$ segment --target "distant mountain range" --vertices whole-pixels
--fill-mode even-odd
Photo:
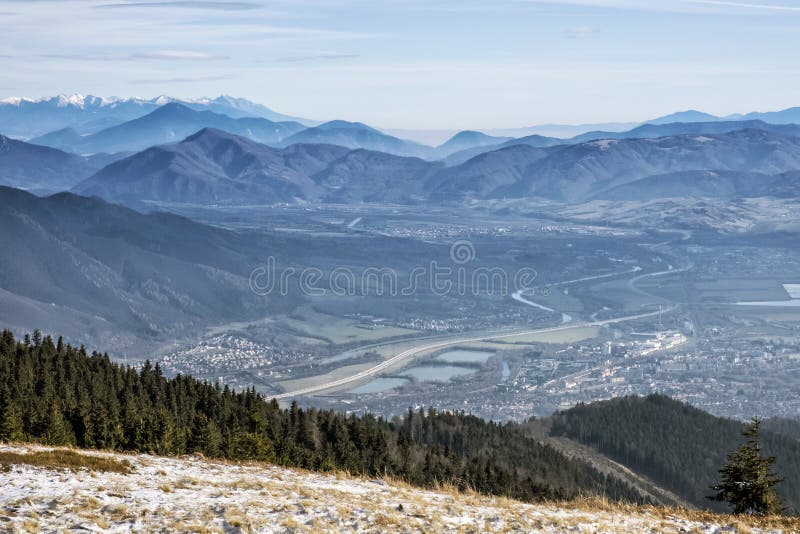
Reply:
[[[203,128],[215,128],[273,146],[287,146],[298,143],[315,144],[331,144],[353,149],[360,148],[404,156],[415,156],[433,159],[446,155],[460,147],[483,146],[492,141],[501,142],[507,139],[490,137],[473,132],[460,137],[453,143],[434,148],[393,137],[361,123],[336,120],[308,128],[301,123],[293,121],[275,122],[263,118],[245,117],[236,118],[206,110],[197,110],[183,103],[171,102],[157,108],[144,116],[117,124],[90,134],[82,134],[73,128],[65,128],[32,138],[28,142],[81,154],[128,152],[141,150],[151,146],[179,141]]]
[[[785,196],[795,194],[793,170],[800,169],[800,137],[786,136],[764,130],[748,129],[718,134],[687,134],[656,138],[604,139],[569,145],[535,147],[524,144],[508,146],[476,156],[456,166],[361,149],[352,150],[334,145],[297,143],[285,148],[273,148],[219,130],[205,129],[177,144],[153,147],[111,164],[75,187],[76,193],[101,196],[107,200],[135,205],[141,202],[223,203],[348,202],[394,202],[459,201],[469,199],[537,197],[565,202],[578,202],[594,198],[648,199],[657,196]],[[748,176],[758,183],[748,182]]]
[[[646,121],[645,124],[652,124],[657,125],[675,123],[702,122],[710,122],[722,120],[722,118],[703,112],[695,110],[687,110],[683,111],[677,112]]]
[[[32,139],[31,143],[51,146],[75,153],[88,154],[102,152],[111,153],[125,151],[137,151],[156,145],[179,141],[203,128],[216,128],[244,136],[260,142],[269,144],[278,143],[295,133],[305,129],[303,125],[297,122],[275,122],[261,118],[234,118],[210,111],[198,111],[178,103],[170,103],[157,108],[145,116],[113,126],[90,135],[83,136],[73,129],[65,129]]]
[[[311,145],[297,144],[285,149],[273,148],[223,131],[207,128],[176,144],[153,147],[110,165],[77,186],[74,190],[81,194],[96,195],[111,201],[133,204],[148,200],[189,203],[240,203],[244,202],[265,203],[290,202],[318,197],[318,187],[310,177],[323,169],[331,162],[347,153],[348,149],[332,145]]]
[[[681,135],[649,139],[603,139],[568,146],[531,165],[518,182],[491,193],[496,197],[541,197],[564,201],[580,201],[599,195],[608,190],[654,175],[693,170],[726,170],[756,172],[770,174],[786,172],[800,168],[800,138],[782,136],[765,131],[751,129],[719,134],[697,135]],[[669,196],[683,196],[679,189]]]
[[[475,148],[500,144],[512,140],[512,137],[502,137],[492,136],[476,131],[461,131],[454,135],[444,143],[436,147],[441,151],[450,154],[459,151]]]
[[[42,98],[12,97],[0,99],[0,133],[14,137],[28,139],[69,127],[81,134],[88,134],[147,114],[168,103],[180,103],[193,109],[213,111],[233,118],[256,117],[278,122],[298,122],[306,126],[318,126],[321,121],[287,115],[246,99],[223,95],[215,98],[181,99],[165,95],[148,99],[132,97],[123,98],[73,94]],[[590,131],[623,132],[645,124],[664,124],[680,122],[699,122],[761,120],[774,124],[787,124],[800,123],[800,106],[771,112],[750,112],[719,116],[695,110],[680,111],[641,122],[615,122],[571,125],[565,124],[544,124],[526,127],[485,129],[481,133],[496,137],[524,137],[535,134],[547,137],[571,138]],[[444,130],[395,130],[390,132],[382,128],[383,132],[433,145],[442,143],[431,140],[448,138],[457,133]]]
[[[78,156],[52,148],[27,143],[5,137],[0,134],[0,185],[27,189],[39,193],[48,193],[67,190],[114,160],[115,156],[100,154],[89,157]]]
[[[592,131],[602,131],[617,132],[626,131],[645,124],[665,124],[681,122],[698,122],[760,120],[775,124],[793,124],[800,123],[800,107],[793,107],[779,111],[738,113],[725,116],[719,116],[696,110],[685,110],[654,118],[637,123],[631,122],[618,122],[570,125],[560,124],[546,124],[520,128],[487,130],[484,132],[496,135],[509,135],[513,137],[520,137],[535,134],[553,137],[568,138]]]
[[[138,207],[143,202],[213,203],[378,202],[459,202],[465,200],[536,197],[565,202],[579,202],[594,198],[640,200],[682,196],[724,197],[787,196],[795,195],[794,172],[800,169],[800,125],[778,124],[752,117],[729,120],[693,110],[668,115],[624,131],[597,130],[564,139],[536,134],[513,138],[489,135],[476,131],[461,131],[434,147],[395,137],[362,123],[337,120],[309,126],[293,121],[274,121],[250,114],[275,115],[272,111],[246,100],[224,97],[180,103],[172,99],[104,99],[75,96],[40,100],[8,99],[0,107],[0,114],[18,112],[17,119],[39,117],[44,124],[80,118],[92,123],[93,133],[66,126],[24,142],[0,136],[0,183],[40,193],[68,190]],[[800,107],[765,115],[776,121],[791,119]]]
[[[429,192],[432,198],[442,201],[462,199],[466,197],[483,198],[492,196],[495,191],[514,185],[523,180],[531,166],[557,150],[520,144],[506,147],[480,154],[459,165],[447,168],[438,173],[436,179],[431,181]]]
[[[143,116],[166,104],[179,103],[196,110],[205,110],[226,115],[233,118],[256,117],[274,121],[296,121],[308,126],[315,126],[319,122],[280,114],[264,106],[244,99],[227,96],[187,100],[164,96],[149,99],[133,98],[105,98],[88,95],[71,94],[37,99],[18,97],[0,99],[0,133],[26,139],[69,127],[80,134],[93,133],[105,128]]]
[[[572,145],[594,140],[609,139],[654,138],[690,134],[717,134],[746,129],[755,129],[768,131],[789,136],[800,136],[800,126],[793,124],[773,124],[758,120],[739,120],[735,121],[686,122],[649,123],[624,131],[590,131],[567,139],[548,137],[536,134],[512,139],[496,144],[488,144],[470,147],[451,154],[444,158],[450,164],[457,164],[484,152],[504,147],[523,144],[536,147],[547,147],[561,145]]]
[[[751,129],[762,130],[788,136],[800,136],[800,127],[796,124],[773,124],[760,120],[754,119],[752,120],[711,121],[702,122],[694,121],[644,124],[628,131],[620,132],[595,131],[585,133],[564,141],[569,144],[601,139],[655,138],[678,135],[694,134],[698,135],[707,134],[721,134],[738,130]]]
[[[427,146],[397,138],[383,133],[362,123],[336,120],[303,130],[283,140],[280,145],[285,146],[298,143],[320,143],[336,145],[354,149],[358,148],[378,151],[396,155],[406,156],[433,157],[433,150]]]
[[[206,128],[177,144],[152,147],[108,166],[75,187],[74,192],[86,195],[96,195],[111,201],[136,205],[143,201],[195,203],[262,203],[266,204],[305,201],[411,201],[415,196],[424,194],[424,181],[442,164],[361,149],[352,150],[336,145],[296,143],[284,148],[274,148],[218,130]]]

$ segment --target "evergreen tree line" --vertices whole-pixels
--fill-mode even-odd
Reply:
[[[708,501],[711,486],[716,486],[720,478],[720,468],[727,464],[730,451],[742,442],[742,434],[748,436],[748,426],[738,421],[717,417],[663,395],[651,395],[647,397],[627,397],[589,404],[582,404],[552,416],[551,435],[568,437],[589,445],[622,464],[649,477],[658,484],[672,491],[698,507],[710,507],[722,511],[731,510],[726,504]],[[784,480],[775,487],[787,513],[796,514],[800,511],[800,442],[786,436],[762,430],[760,431],[759,452],[762,447],[765,457],[776,457],[768,463]]]
[[[391,476],[425,488],[443,483],[523,500],[568,499],[583,495],[603,494],[610,499],[641,503],[641,497],[633,488],[528,437],[518,426],[498,424],[460,413],[417,410],[389,421],[369,415],[346,415],[328,410],[300,409],[295,402],[286,410],[252,390],[238,391],[185,376],[165,377],[158,365],[145,364],[138,369],[113,363],[107,354],[91,353],[35,333],[17,341],[9,330],[0,333],[0,440],[41,442],[45,444],[175,455],[200,453],[208,457],[262,461],[319,471],[342,470],[364,476]]]
[[[794,419],[775,417],[761,421],[762,429],[763,430],[773,434],[783,435],[800,442],[800,419]]]

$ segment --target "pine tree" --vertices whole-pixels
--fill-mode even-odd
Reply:
[[[14,403],[8,401],[0,412],[0,441],[20,441],[24,439],[24,435],[23,426],[20,414]]]
[[[717,493],[710,498],[717,501],[730,503],[735,514],[770,515],[782,513],[782,504],[774,487],[783,480],[771,471],[776,458],[772,456],[763,456],[760,441],[760,419],[755,417],[742,434],[748,440],[728,457],[728,463],[720,470],[721,482],[711,487]]]
[[[49,445],[74,445],[75,440],[68,422],[64,418],[62,412],[56,403],[53,403],[47,412],[44,422],[44,430],[42,438],[43,442]]]

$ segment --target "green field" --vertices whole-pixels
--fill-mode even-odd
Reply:
[[[736,278],[732,279],[704,280],[692,283],[695,292],[701,302],[708,301],[728,301],[733,302],[746,301],[773,301],[788,300],[789,296],[779,280],[771,279]]]
[[[336,345],[357,342],[367,342],[417,333],[413,330],[378,324],[374,324],[358,320],[319,313],[305,306],[290,316],[279,316],[274,320],[277,324],[302,336],[322,340]]]

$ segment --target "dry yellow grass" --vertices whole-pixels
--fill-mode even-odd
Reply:
[[[628,515],[648,515],[658,519],[665,520],[681,518],[696,522],[719,524],[732,527],[738,532],[746,532],[752,529],[779,529],[785,532],[800,532],[800,517],[790,516],[759,516],[724,514],[700,510],[681,508],[662,507],[647,505],[638,505],[615,502],[599,497],[590,497],[569,501],[551,503],[559,507],[568,507],[587,512],[607,512]]]
[[[101,471],[114,472],[127,474],[131,472],[133,466],[127,461],[101,456],[82,454],[69,449],[53,449],[55,450],[37,451],[22,453],[7,451],[0,451],[0,465],[7,468],[13,465],[29,465],[57,469],[87,469],[91,471]]]
[[[165,528],[172,531],[196,532],[257,531],[268,527],[295,532],[444,532],[472,533],[485,532],[584,532],[625,533],[629,532],[676,533],[727,531],[742,533],[800,532],[800,518],[778,517],[743,517],[676,508],[625,505],[598,498],[529,504],[502,497],[484,495],[443,482],[432,489],[423,489],[390,478],[367,479],[340,472],[323,474],[250,462],[244,463],[200,460],[196,457],[179,458],[123,455],[19,445],[1,447],[0,451],[34,459],[39,452],[56,452],[84,457],[70,463],[83,464],[96,458],[129,463],[130,471],[102,473],[96,478],[83,468],[71,474],[51,465],[54,470],[41,469],[38,460],[15,467],[12,472],[0,473],[0,486],[13,489],[2,504],[7,517],[0,516],[0,530],[25,531],[53,530],[64,519],[100,529],[137,526],[146,529]],[[66,484],[62,490],[52,489],[59,482]]]

